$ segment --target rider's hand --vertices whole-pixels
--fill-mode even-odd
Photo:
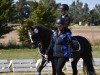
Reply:
[[[44,56],[45,60],[48,60],[48,55],[45,54]]]

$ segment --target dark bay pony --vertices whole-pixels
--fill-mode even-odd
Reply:
[[[78,73],[77,68],[77,64],[80,58],[84,59],[83,60],[83,67],[84,65],[83,70],[85,68],[86,73],[84,74],[89,75],[96,75],[93,65],[93,63],[92,50],[91,45],[87,39],[81,36],[73,36],[73,38],[75,38],[79,43],[81,47],[79,51],[75,51],[73,54],[74,56],[73,57],[73,61],[71,62],[73,73],[73,75],[77,75]],[[40,52],[42,56],[43,57],[41,66],[39,70],[40,73],[43,68],[43,64],[45,63],[43,55],[45,54],[45,52],[49,45],[51,38],[52,32],[53,34],[52,30],[51,30],[46,27],[42,25],[38,24],[39,25],[36,25],[32,27],[31,28],[32,31],[31,38],[33,42],[32,42],[35,47],[35,48],[39,46],[38,45],[39,43]],[[55,71],[53,66],[54,66],[52,59],[53,59],[52,56],[52,55],[50,52],[48,56],[49,56],[49,58],[50,62],[51,60],[53,72],[52,75],[55,75]]]

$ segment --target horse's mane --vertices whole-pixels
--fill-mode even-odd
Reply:
[[[32,27],[38,27],[47,28],[42,24],[37,24]]]
[[[37,24],[32,27],[34,28],[38,28],[39,29],[41,33],[40,32],[41,39],[43,50],[46,50],[48,48],[51,38],[52,33],[53,33],[51,29],[48,28],[41,24]],[[43,52],[43,54],[44,54],[44,53]]]
[[[33,28],[38,27],[36,28],[40,28],[51,33],[52,33],[52,30],[48,28],[42,24],[37,24],[33,26]]]

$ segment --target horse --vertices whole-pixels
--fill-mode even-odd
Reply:
[[[93,62],[92,49],[90,42],[84,37],[82,36],[75,36],[71,37],[78,41],[79,44],[81,48],[77,51],[73,50],[73,58],[72,56],[73,60],[71,63],[73,74],[73,75],[77,75],[78,74],[77,65],[78,62],[81,57],[83,60],[83,66],[84,74],[89,75],[96,75],[95,70],[93,66]],[[31,29],[32,31],[30,39],[32,40],[32,44],[33,44],[35,48],[39,46],[40,50],[40,52],[42,56],[43,57],[41,66],[43,66],[42,67],[39,72],[41,72],[41,70],[42,70],[44,66],[43,65],[45,63],[44,58],[45,51],[46,51],[50,43],[51,37],[53,33],[51,29],[48,28],[43,25],[39,24],[32,26]],[[53,66],[54,66],[53,61],[52,62],[53,57],[51,53],[52,52],[49,52],[48,56],[49,62],[50,60],[52,64],[52,68],[53,70],[52,75],[55,75],[55,70]]]

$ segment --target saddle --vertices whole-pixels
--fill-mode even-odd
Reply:
[[[72,39],[69,44],[69,49],[71,54],[70,55],[71,59],[72,58],[76,57],[81,49],[81,45],[80,44],[76,38],[72,38]]]
[[[69,44],[70,51],[73,52],[77,52],[81,50],[81,46],[77,39],[76,38],[72,38],[72,40]]]

